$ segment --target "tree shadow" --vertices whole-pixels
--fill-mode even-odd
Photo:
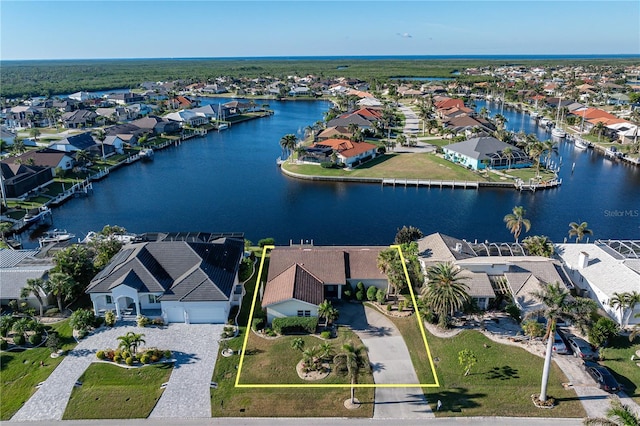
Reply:
[[[385,364],[379,362],[377,363],[371,363],[370,365],[372,373],[373,372],[378,372],[386,370]]]
[[[436,404],[439,399],[442,403],[442,408],[438,411],[445,412],[462,412],[463,409],[475,408],[481,405],[475,400],[486,397],[487,395],[483,393],[468,393],[468,389],[464,388],[451,388],[450,390],[429,394],[426,396],[431,405],[434,412],[435,412],[437,408]]]
[[[392,329],[389,327],[383,327],[385,326],[377,327],[369,326],[367,330],[362,333],[368,336],[377,337],[390,336],[394,333],[392,333]]]
[[[265,350],[256,348],[248,348],[246,349],[245,350],[245,356],[257,355],[265,352]]]
[[[173,358],[177,361],[173,364],[175,369],[179,369],[182,365],[191,364],[198,362],[201,358],[191,353],[186,353],[178,351],[172,351]]]
[[[495,367],[485,373],[487,379],[491,380],[495,380],[497,379],[502,380],[519,379],[518,370],[513,368],[509,366],[503,366],[501,367]]]

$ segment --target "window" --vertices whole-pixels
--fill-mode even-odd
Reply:
[[[106,303],[108,304],[112,304],[113,302],[112,297],[110,295],[106,295]]]
[[[311,316],[311,312],[308,310],[298,310],[297,312],[297,316],[300,317],[309,317]]]
[[[159,303],[158,298],[159,296],[151,294],[147,296],[150,304],[154,304]]]

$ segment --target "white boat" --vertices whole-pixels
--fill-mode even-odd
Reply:
[[[566,132],[562,129],[558,127],[554,127],[551,132],[552,136],[559,138],[565,138],[566,136]]]
[[[48,214],[50,213],[50,209],[46,206],[42,206],[41,208],[29,210],[25,215],[23,219],[25,224],[29,224],[38,222]]]
[[[530,117],[534,119],[536,119],[541,115],[538,112],[534,111],[530,113]]]
[[[586,150],[589,146],[589,142],[585,141],[585,140],[578,136],[574,136],[574,143],[575,147],[582,150]]]
[[[142,159],[145,160],[152,160],[154,155],[154,152],[152,148],[145,148],[147,149],[142,149],[139,154]]]
[[[219,131],[223,130],[227,130],[229,126],[228,125],[227,123],[219,123],[217,126],[217,130]]]
[[[622,157],[623,154],[617,150],[618,149],[614,146],[611,147],[606,149],[605,152],[605,156],[608,158],[613,159]]]
[[[69,240],[75,237],[75,235],[64,230],[59,229],[55,229],[52,231],[48,231],[41,237],[38,240],[41,246],[45,245],[45,244],[61,242]]]
[[[93,241],[106,239],[111,240],[115,240],[126,244],[133,241],[137,238],[136,234],[129,233],[121,234],[112,234],[108,236],[104,236],[93,231],[90,231],[84,239],[78,242],[85,243],[85,244]]]
[[[541,118],[539,122],[538,120],[538,125],[541,127],[547,127],[550,123],[551,125],[551,120],[550,120],[547,118]]]

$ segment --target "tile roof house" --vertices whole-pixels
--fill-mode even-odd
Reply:
[[[348,139],[352,136],[352,132],[349,131],[347,127],[343,126],[335,126],[333,127],[329,127],[323,130],[317,135],[316,139],[321,140],[332,139],[340,136],[344,137]]]
[[[476,170],[480,170],[489,166],[495,169],[517,168],[530,167],[531,161],[527,154],[519,148],[501,141],[493,137],[478,137],[461,142],[449,145],[443,146],[444,157],[448,160]],[[510,148],[512,152],[511,158],[503,154],[505,148]]]
[[[376,157],[377,153],[377,146],[367,142],[355,142],[345,139],[327,139],[313,144],[313,148],[319,148],[328,147],[332,148],[338,157],[338,161],[348,167],[354,167]]]
[[[271,252],[267,282],[262,296],[261,307],[266,310],[268,323],[277,317],[294,316],[317,316],[317,305],[326,299],[341,298],[344,285],[348,283],[354,287],[360,281],[367,287],[374,286],[386,291],[388,287],[387,277],[377,269],[377,255],[387,247],[291,247],[276,247]]]
[[[631,249],[626,256],[611,246],[597,240],[595,243],[577,243],[557,244],[557,254],[569,271],[569,275],[582,295],[596,300],[600,307],[610,315],[618,324],[622,325],[624,313],[609,306],[609,300],[617,293],[640,291],[640,242],[636,241],[619,242],[619,244],[627,246],[635,245],[635,252]],[[640,306],[637,305],[632,313],[626,312],[629,317],[628,324],[640,324],[640,318],[634,318],[635,314],[640,313]]]
[[[94,124],[96,119],[98,115],[92,111],[83,109],[79,109],[74,111],[63,113],[61,119],[65,128],[82,128],[90,126]]]
[[[244,240],[239,238],[221,237],[210,242],[194,241],[164,241],[136,242],[125,245],[106,267],[91,282],[86,291],[90,296],[97,315],[111,309],[120,317],[124,314],[141,315],[161,315],[166,323],[223,323],[227,321],[231,306],[240,304],[242,289],[238,279],[238,268],[244,252]]]
[[[41,258],[37,257],[39,250],[22,250],[0,249],[0,304],[7,305],[10,300],[25,299],[20,297],[20,293],[26,284],[28,279],[32,279],[41,278],[46,280],[48,276],[48,272],[55,266],[51,258]],[[53,296],[42,291],[40,294],[44,302],[45,306],[53,303]],[[39,308],[39,303],[34,295],[30,295],[26,298],[26,302],[32,307]]]
[[[44,148],[38,150],[25,152],[19,156],[10,158],[15,164],[19,160],[18,162],[27,165],[31,164],[44,167],[50,167],[54,169],[59,168],[63,170],[68,170],[72,169],[75,161],[69,153],[49,148]]]

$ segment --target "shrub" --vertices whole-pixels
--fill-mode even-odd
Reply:
[[[363,282],[358,282],[356,286],[356,291],[360,291],[364,292],[365,291],[365,287]]]
[[[81,331],[86,330],[93,326],[96,320],[93,311],[84,309],[78,309],[71,314],[70,319],[70,323],[71,327],[75,330]]]
[[[254,331],[258,331],[263,329],[265,325],[265,319],[263,318],[253,318],[252,323],[252,328]]]
[[[143,364],[149,364],[150,362],[150,356],[147,354],[143,354],[140,358],[140,362]]]
[[[99,350],[98,352],[97,350],[96,356],[98,359],[103,360],[106,358],[106,354],[104,350]]]
[[[21,346],[25,344],[25,338],[23,335],[19,334],[15,335],[14,334],[13,340],[15,345]]]
[[[113,358],[113,362],[118,363],[122,360],[122,357],[120,355],[116,354],[115,354]]]
[[[404,310],[405,306],[405,301],[403,300],[399,300],[397,304],[398,310],[398,311],[402,312]]]
[[[125,361],[126,364],[130,366],[132,366],[134,362],[134,358],[132,357],[127,357]]]
[[[154,363],[159,361],[160,359],[160,357],[155,354],[154,354],[150,356],[150,361]]]
[[[356,300],[359,301],[363,301],[365,296],[364,292],[360,290],[356,292]]]
[[[142,316],[138,316],[137,319],[137,326],[140,327],[145,327],[150,324],[150,320],[148,317]]]
[[[169,350],[165,350],[163,354],[164,358],[166,359],[170,359],[172,356],[172,352]]]
[[[378,289],[376,293],[376,299],[378,303],[382,304],[385,302],[386,296],[385,291],[381,289]]]
[[[161,318],[155,318],[152,320],[152,324],[156,326],[164,326],[164,320]]]
[[[9,315],[3,315],[1,316],[0,317],[0,333],[3,337],[7,337],[7,336],[9,332],[12,328],[15,321],[13,317]]]
[[[42,341],[42,335],[39,333],[34,333],[36,334],[32,334],[29,338],[29,342],[33,345],[36,346],[40,344]]]
[[[376,300],[376,297],[378,289],[374,286],[370,286],[367,290],[366,294],[367,298],[368,301],[372,301]]]
[[[517,323],[521,323],[521,312],[517,305],[513,304],[508,304],[505,308],[505,310],[509,316],[513,318]]]
[[[0,350],[6,350],[8,348],[8,344],[7,340],[3,339],[0,339]]]
[[[79,330],[77,334],[78,338],[78,339],[82,339],[86,337],[88,335],[88,331],[83,329],[84,330]]]
[[[120,355],[124,359],[131,357],[131,355],[130,351],[126,350],[123,350]]]
[[[269,238],[260,239],[258,242],[259,247],[263,248],[266,245],[274,245],[275,243],[275,242],[274,238],[269,237]]]
[[[263,331],[265,331],[265,335],[266,334],[271,337],[272,337],[276,336],[276,332],[274,331],[270,328],[267,328]]]
[[[58,308],[51,308],[45,311],[45,316],[50,317],[57,315],[61,312],[60,311]]]
[[[60,341],[59,336],[55,333],[49,333],[48,340],[47,338],[46,346],[50,349],[51,353],[54,353],[59,349],[60,345]]]
[[[434,313],[431,309],[428,309],[421,312],[424,320],[431,324],[435,324],[437,321],[437,319]]]
[[[105,312],[105,314],[104,318],[106,326],[112,327],[115,325],[116,321],[116,316],[114,311],[113,310],[109,310]]]
[[[386,310],[390,312],[391,310],[392,312],[392,304],[390,303],[389,302],[386,306]]]
[[[284,317],[282,318],[277,318],[273,320],[273,328],[276,333],[281,334],[288,334],[292,333],[305,332],[310,334],[315,332],[318,321],[318,317]]]
[[[327,330],[328,331],[322,331],[321,334],[320,334],[323,339],[329,339],[331,336],[331,332]]]
[[[321,167],[326,169],[330,169],[334,167],[334,163],[330,161],[326,162],[322,162],[320,163]]]
[[[109,349],[105,351],[105,358],[109,360],[114,361],[114,359],[115,351],[110,349]]]

